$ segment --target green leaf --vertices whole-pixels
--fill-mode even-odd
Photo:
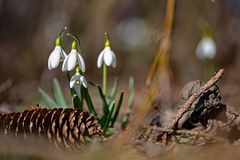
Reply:
[[[49,93],[46,93],[43,89],[39,88],[38,89],[38,90],[40,93],[44,101],[49,108],[53,108],[58,106],[57,105],[55,101],[51,98],[52,97],[47,94]]]
[[[118,83],[118,78],[116,78],[115,77],[114,82],[109,95],[109,105],[113,99],[114,101],[114,99],[116,95]]]
[[[89,82],[90,84],[98,88],[99,93],[101,101],[102,101],[103,105],[103,115],[101,117],[97,117],[97,118],[100,123],[102,128],[103,128],[104,125],[107,119],[108,113],[109,115],[109,110],[108,105],[106,101],[105,97],[101,88],[98,84],[91,82]]]
[[[57,79],[55,78],[54,77],[53,84],[53,88],[57,104],[59,106],[63,107],[67,107],[67,106],[63,93],[60,85]]]
[[[183,136],[185,137],[181,137],[179,140],[180,143],[188,143],[190,139],[189,137]]]
[[[115,130],[115,128],[111,127],[109,127],[107,131],[107,133],[114,134]]]
[[[116,110],[114,114],[113,118],[111,122],[111,125],[109,126],[113,127],[115,122],[116,121],[120,111],[122,105],[124,94],[123,90],[122,92],[121,90],[121,94],[119,98],[118,105],[117,104]]]
[[[128,105],[128,109],[131,109],[129,111],[131,112],[133,104],[134,104],[134,99],[135,95],[134,92],[135,94],[134,89],[134,79],[135,78],[131,77],[129,79],[129,94]]]
[[[81,93],[83,93],[82,98],[84,98],[87,104],[88,109],[90,114],[95,116],[96,118],[97,116],[97,114],[93,105],[91,98],[89,94],[88,89],[82,86],[81,87]]]
[[[109,106],[110,111],[108,115],[107,114],[107,118],[103,126],[104,126],[103,129],[103,134],[106,134],[107,130],[108,130],[110,121],[111,121],[113,112],[115,107],[115,101],[112,101],[112,102]]]
[[[80,99],[77,94],[74,94],[72,98],[73,105],[75,109],[80,109],[78,110],[83,111],[83,108],[82,103]]]
[[[188,135],[184,134],[182,135],[178,135],[174,136],[175,140],[182,144],[185,144],[189,142],[190,141],[190,137]]]
[[[123,118],[122,127],[125,128],[128,122],[130,114],[131,113],[134,102],[134,96],[135,98],[134,91],[134,79],[135,78],[131,77],[129,79],[129,97],[128,102],[127,111],[124,117]]]
[[[109,114],[109,110],[108,105],[106,101],[106,99],[100,86],[99,85],[97,86],[100,96],[100,97],[102,101],[103,105],[103,109],[104,115],[108,115]]]
[[[81,85],[80,87],[80,98],[82,105],[83,107],[84,105],[84,91]]]

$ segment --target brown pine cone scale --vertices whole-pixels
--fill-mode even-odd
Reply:
[[[18,137],[22,137],[26,138],[31,137],[34,135],[37,135],[42,138],[45,137],[50,143],[54,144],[58,148],[64,147],[68,149],[73,147],[78,148],[83,144],[90,142],[93,137],[101,137],[102,132],[101,131],[101,127],[97,120],[87,112],[82,112],[77,109],[69,108],[65,109],[61,108],[48,109],[44,108],[32,108],[34,109],[26,110],[23,112],[12,113],[6,114],[0,114],[0,130],[6,135],[12,134]]]

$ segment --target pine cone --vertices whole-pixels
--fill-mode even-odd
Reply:
[[[80,145],[90,142],[93,137],[97,136],[101,137],[101,129],[100,125],[94,117],[90,116],[88,112],[81,112],[80,110],[71,108],[64,109],[60,108],[48,109],[44,108],[42,109],[37,106],[32,106],[32,108],[24,111],[24,112],[11,113],[7,114],[0,114],[0,128],[4,133],[5,136],[11,133],[18,137],[22,137],[26,138],[30,137],[34,135],[38,135],[40,137],[46,137],[49,142],[53,144],[57,147],[60,148],[64,147],[68,149],[75,147],[81,149]]]

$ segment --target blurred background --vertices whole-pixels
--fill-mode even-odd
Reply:
[[[127,88],[129,75],[135,77],[137,96],[141,98],[141,94],[145,87],[145,83],[147,72],[158,49],[162,36],[164,16],[166,9],[166,0],[153,0],[149,1],[143,0],[106,0],[102,1],[96,0],[54,0],[50,1],[46,0],[0,0],[0,102],[1,106],[22,106],[40,101],[38,91],[39,86],[49,92],[52,90],[52,80],[55,76],[58,78],[68,94],[66,79],[60,68],[50,71],[48,70],[47,65],[48,56],[54,48],[55,39],[60,31],[64,26],[68,26],[68,31],[79,36],[81,40],[82,54],[85,60],[87,67],[86,77],[90,81],[101,83],[101,70],[97,68],[96,64],[97,56],[103,48],[104,38],[104,32],[109,32],[112,43],[112,47],[117,57],[118,65],[116,69],[110,69],[110,76],[113,78],[117,76],[120,78],[121,89]],[[213,71],[221,68],[225,68],[225,75],[220,85],[221,86],[225,97],[229,97],[228,101],[232,103],[240,103],[240,77],[239,73],[240,65],[239,47],[240,43],[240,0],[203,0],[199,1],[185,0],[177,0],[176,6],[170,53],[170,63],[173,88],[180,88],[189,81],[199,79],[204,79],[204,75],[206,71],[206,62],[196,57],[196,48],[203,35],[202,24],[207,23],[212,33],[212,37],[216,43],[217,51],[216,57],[211,60],[211,66],[207,70]],[[63,48],[69,54],[71,47],[71,39],[66,36],[63,40]]]

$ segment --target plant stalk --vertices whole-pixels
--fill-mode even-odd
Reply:
[[[103,83],[102,81],[103,85],[102,83],[103,91],[104,96],[106,96],[107,92],[106,94],[107,90],[107,66],[104,62],[103,65]]]

